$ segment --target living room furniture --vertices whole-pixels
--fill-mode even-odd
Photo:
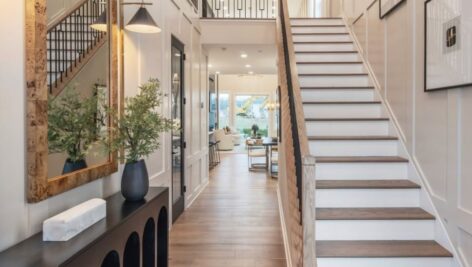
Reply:
[[[248,156],[248,167],[249,171],[265,170],[267,167],[267,158],[266,149],[263,145],[263,140],[261,139],[252,139],[250,138],[246,140],[246,144]],[[257,162],[256,159],[264,159],[264,161],[262,162]]]
[[[226,134],[224,129],[219,129],[214,131],[214,135],[215,141],[219,141],[218,147],[220,151],[230,151],[234,149],[233,137],[230,135],[228,135]]]
[[[239,146],[241,144],[242,134],[235,130],[235,128],[231,126],[227,126],[225,131],[226,135],[230,135],[232,137],[233,143],[235,146]]]
[[[211,169],[218,165],[220,162],[220,158],[219,151],[218,146],[219,148],[219,141],[213,142],[214,141],[209,141],[209,168]]]
[[[106,267],[131,266],[168,267],[168,218],[169,189],[162,187],[151,187],[145,199],[139,202],[126,202],[120,192],[106,198],[106,217],[85,230],[81,233],[68,241],[60,242],[43,242],[41,232],[0,253],[0,266],[17,267],[69,267],[102,266]]]
[[[278,173],[278,142],[277,138],[268,137],[263,139],[262,143],[265,148],[267,166],[269,174],[271,177],[276,178]]]

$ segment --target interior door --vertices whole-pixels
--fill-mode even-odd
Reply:
[[[184,194],[185,192],[184,165],[184,161],[185,155],[184,151],[185,147],[184,134],[184,58],[184,45],[172,35],[171,62],[171,76],[172,85],[171,102],[172,107],[171,116],[175,125],[180,125],[179,129],[172,130],[172,202],[173,200],[172,213],[173,221],[174,223],[184,210],[185,200]]]

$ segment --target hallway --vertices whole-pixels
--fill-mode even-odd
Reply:
[[[222,156],[222,163],[210,172],[210,183],[189,209],[185,211],[173,226],[170,235],[170,267],[279,267],[286,266],[283,242],[278,209],[276,187],[277,181],[266,177],[265,172],[249,172],[247,168],[247,156],[243,154],[227,154]]]

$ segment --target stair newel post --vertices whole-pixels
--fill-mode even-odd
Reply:
[[[83,7],[84,6],[80,7],[78,17],[78,22],[77,26],[79,29],[78,28],[79,34],[79,43],[80,51],[79,62],[81,62],[84,55],[83,42],[83,24],[82,11]]]
[[[66,52],[68,62],[68,66],[69,66],[69,62],[72,62],[72,52],[71,54],[72,47],[72,43],[74,38],[73,37],[73,32],[70,27],[71,27],[70,21],[71,17],[69,16],[66,20],[66,29],[68,33],[70,41],[68,42],[67,46],[68,48]]]
[[[49,78],[48,76],[49,81],[48,85],[49,93],[52,93],[52,56],[53,52],[52,47],[51,33],[49,31],[48,36],[49,37],[47,43],[48,41],[48,58],[47,63],[48,61]]]
[[[63,66],[64,59],[63,57],[64,49],[64,37],[62,29],[62,24],[63,23],[59,24],[59,63],[59,70],[60,80],[62,83],[63,79],[64,64]]]
[[[77,67],[77,62],[80,57],[80,52],[77,40],[78,40],[80,33],[78,26],[77,12],[78,11],[74,12],[74,29],[76,32],[76,36],[74,44],[74,48],[76,55],[74,63],[74,67]]]

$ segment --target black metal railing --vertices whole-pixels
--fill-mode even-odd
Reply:
[[[203,0],[203,5],[202,16],[205,18],[234,19],[272,19],[276,18],[277,13],[276,8],[277,8],[277,4],[276,0]]]
[[[49,27],[47,34],[47,47],[48,53],[47,57],[48,87],[50,94],[62,82],[69,77],[87,55],[105,36],[106,32],[96,30],[91,28],[90,25],[95,22],[102,13],[107,11],[106,5],[101,0],[84,0],[84,1],[58,21]]]
[[[292,78],[292,71],[290,62],[290,53],[287,34],[287,27],[291,26],[286,24],[282,1],[279,6],[279,13],[281,24],[283,49],[284,53],[285,70],[288,93],[291,128],[295,161],[296,179],[297,189],[299,204],[299,209],[302,214],[302,208],[303,196],[303,158],[301,149],[301,145],[299,135],[299,129],[297,120],[296,103],[295,104],[294,88]],[[301,216],[300,219],[302,221],[303,216]]]

